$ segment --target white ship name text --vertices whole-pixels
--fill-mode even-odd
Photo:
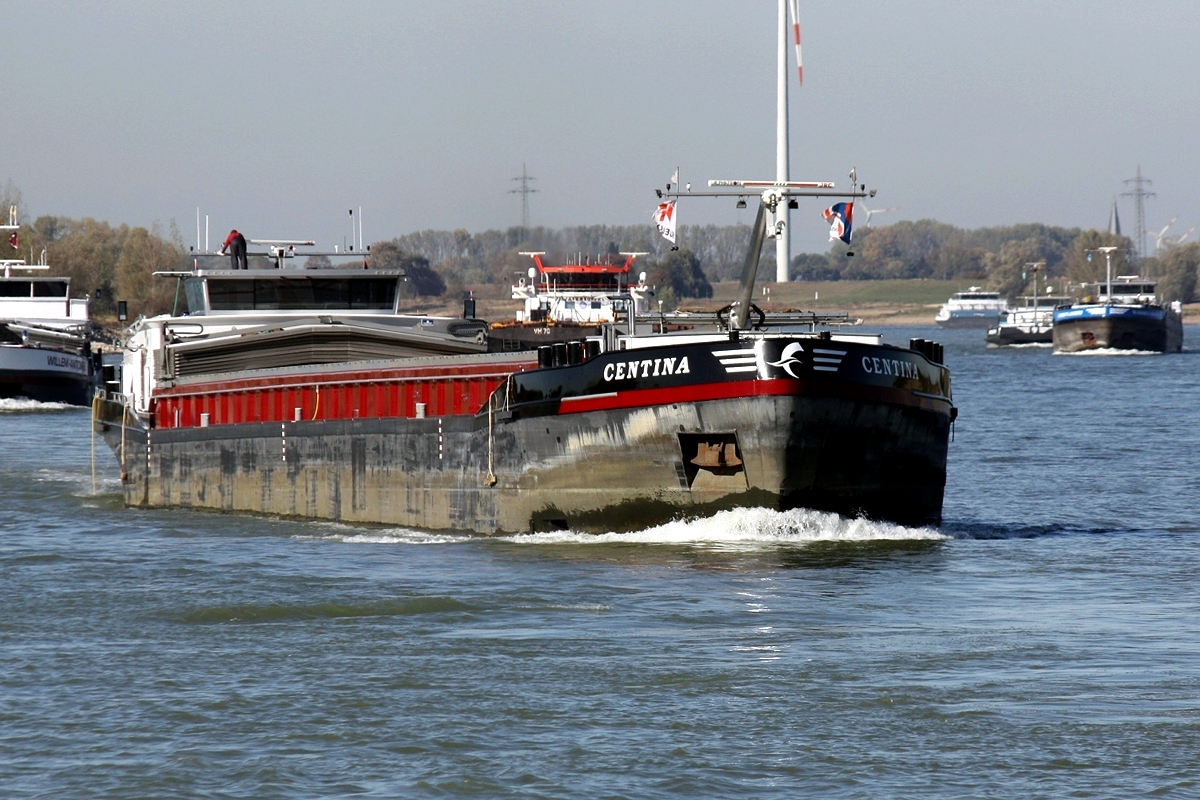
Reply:
[[[908,361],[864,356],[862,360],[862,366],[864,373],[918,379],[920,375],[916,364]]]
[[[681,358],[661,358],[612,363],[605,365],[603,373],[604,380],[608,382],[627,379],[686,374],[690,374],[690,368],[687,355]]]

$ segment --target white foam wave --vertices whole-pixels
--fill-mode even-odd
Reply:
[[[1091,356],[1160,356],[1164,354],[1157,351],[1148,351],[1110,348],[1096,348],[1094,349],[1083,350],[1072,352],[1057,352],[1053,355],[1060,356],[1076,356],[1080,357]]]
[[[42,402],[22,397],[12,397],[8,398],[0,398],[0,413],[18,413],[70,410],[78,407],[67,404],[56,402]]]
[[[34,472],[34,480],[40,483],[52,483],[63,484],[72,487],[71,493],[76,496],[87,497],[115,494],[119,494],[121,490],[121,482],[119,476],[112,475],[106,471],[98,471],[94,479],[92,474],[66,470],[42,468]]]
[[[831,513],[800,509],[781,512],[763,508],[748,508],[719,512],[710,517],[675,521],[636,532],[593,534],[567,531],[517,535],[503,538],[508,541],[525,544],[602,544],[623,543],[697,546],[731,548],[752,548],[790,544],[809,544],[819,542],[859,542],[905,540],[944,540],[950,538],[931,528],[915,528],[857,518],[847,518]]]
[[[854,542],[928,540],[940,541],[952,538],[932,528],[904,526],[859,518],[847,518],[831,513],[802,509],[781,512],[763,508],[747,508],[719,512],[709,517],[675,521],[634,532],[587,533],[563,531],[497,536],[494,540],[526,545],[576,545],[629,544],[689,546],[726,549],[748,549],[823,542]],[[308,525],[322,532],[313,534],[297,534],[294,538],[333,540],[356,544],[461,544],[480,540],[479,536],[459,533],[423,531],[405,528],[365,529],[342,523],[314,522]]]
[[[312,522],[310,527],[329,532],[317,535],[299,534],[294,538],[332,540],[355,544],[441,544],[462,543],[472,540],[473,536],[444,532],[422,531],[404,528],[364,529],[342,523],[328,522]]]

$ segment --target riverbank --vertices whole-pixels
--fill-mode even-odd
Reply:
[[[867,326],[913,326],[932,325],[939,308],[955,293],[970,288],[973,283],[966,281],[914,280],[801,282],[760,284],[756,286],[753,303],[767,313],[788,311],[845,312]],[[706,300],[683,300],[680,309],[714,313],[735,300],[739,283],[730,281],[713,284],[714,297]],[[486,307],[495,309],[499,314],[485,317],[489,319],[511,318],[514,306],[510,299],[498,303],[488,302]],[[1200,323],[1200,303],[1184,305],[1184,323]],[[484,305],[480,304],[480,313],[482,317]]]
[[[936,312],[952,294],[971,287],[970,281],[905,280],[804,282],[757,284],[753,303],[767,313],[787,311],[846,312],[866,326],[910,326],[933,325]],[[491,321],[512,320],[520,303],[512,299],[510,287],[485,285],[471,291],[477,317]],[[401,301],[400,313],[442,316],[461,316],[464,312],[463,298],[445,296],[432,298],[416,298]],[[702,300],[684,300],[679,307],[689,310],[714,313],[734,300],[739,286],[736,281],[714,283],[714,298]],[[1200,302],[1184,305],[1184,324],[1200,324]],[[119,338],[120,325],[114,320],[101,320],[114,338]]]
[[[768,313],[787,311],[844,311],[870,325],[912,325],[932,324],[937,310],[951,294],[969,287],[971,283],[958,281],[891,280],[881,281],[797,282],[785,284],[760,284],[756,286],[754,303]],[[513,319],[518,303],[511,299],[510,288],[487,285],[471,291],[478,317],[494,321]],[[463,314],[463,300],[444,298],[416,298],[401,304],[401,312],[457,316]],[[703,300],[683,300],[680,309],[714,313],[734,300],[738,287],[737,281],[713,283],[714,297]]]

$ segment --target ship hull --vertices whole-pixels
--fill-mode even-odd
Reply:
[[[677,518],[747,505],[783,509],[807,507],[910,524],[938,524],[941,515],[949,421],[948,414],[876,403],[850,403],[830,398],[765,397],[718,400],[687,405],[601,411],[493,425],[491,469],[487,426],[472,418],[355,420],[239,425],[148,432],[129,427],[122,442],[120,424],[103,425],[106,438],[121,459],[125,501],[130,506],[191,508],[494,533],[563,529],[598,532],[640,528]],[[732,443],[742,465],[701,469],[692,464],[698,440]],[[111,423],[120,423],[120,405],[106,409]]]
[[[1068,353],[1099,349],[1110,349],[1167,353],[1173,353],[1182,351],[1183,332],[1181,316],[1171,309],[1158,306],[1076,306],[1056,312],[1053,333],[1053,351]]]
[[[532,351],[542,346],[581,340],[601,335],[603,327],[596,325],[538,322],[540,323],[511,323],[491,327],[488,337],[488,347],[490,352]]]
[[[4,345],[0,349],[0,398],[25,397],[39,402],[56,403],[85,406],[90,404],[94,386],[90,360],[76,353],[67,353],[49,349]]]
[[[833,344],[805,356],[800,343],[765,342],[758,345],[722,343],[607,353],[573,366],[529,370],[512,375],[475,414],[312,420],[309,408],[281,421],[191,425],[192,407],[160,414],[163,421],[184,420],[178,427],[146,428],[113,399],[98,402],[94,424],[120,459],[125,503],[139,507],[180,507],[491,533],[568,529],[592,532],[632,530],[682,517],[749,505],[779,509],[806,507],[909,524],[938,524],[941,514],[952,409],[947,371],[908,349]]]
[[[985,337],[986,343],[998,346],[1029,344],[1051,344],[1053,339],[1053,329],[1049,326],[1033,326],[1025,327],[1014,325],[1001,325],[989,329]]]
[[[945,329],[987,329],[998,324],[1000,316],[999,311],[993,312],[965,313],[961,312],[952,314],[947,317],[936,317],[935,321],[938,326]]]

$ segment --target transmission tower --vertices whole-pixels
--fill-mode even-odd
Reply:
[[[521,176],[513,178],[511,180],[520,182],[520,188],[508,191],[508,193],[518,193],[522,195],[522,230],[528,230],[529,224],[529,217],[528,198],[529,194],[538,192],[529,186],[530,182],[537,179],[527,175],[526,166],[523,162]]]
[[[1135,179],[1128,179],[1123,182],[1134,186],[1131,190],[1122,193],[1122,196],[1132,196],[1135,201],[1136,225],[1137,236],[1134,240],[1136,255],[1140,260],[1145,254],[1145,224],[1144,203],[1145,199],[1156,197],[1154,192],[1148,191],[1145,187],[1152,184],[1152,180],[1145,178],[1141,175],[1139,164]]]

